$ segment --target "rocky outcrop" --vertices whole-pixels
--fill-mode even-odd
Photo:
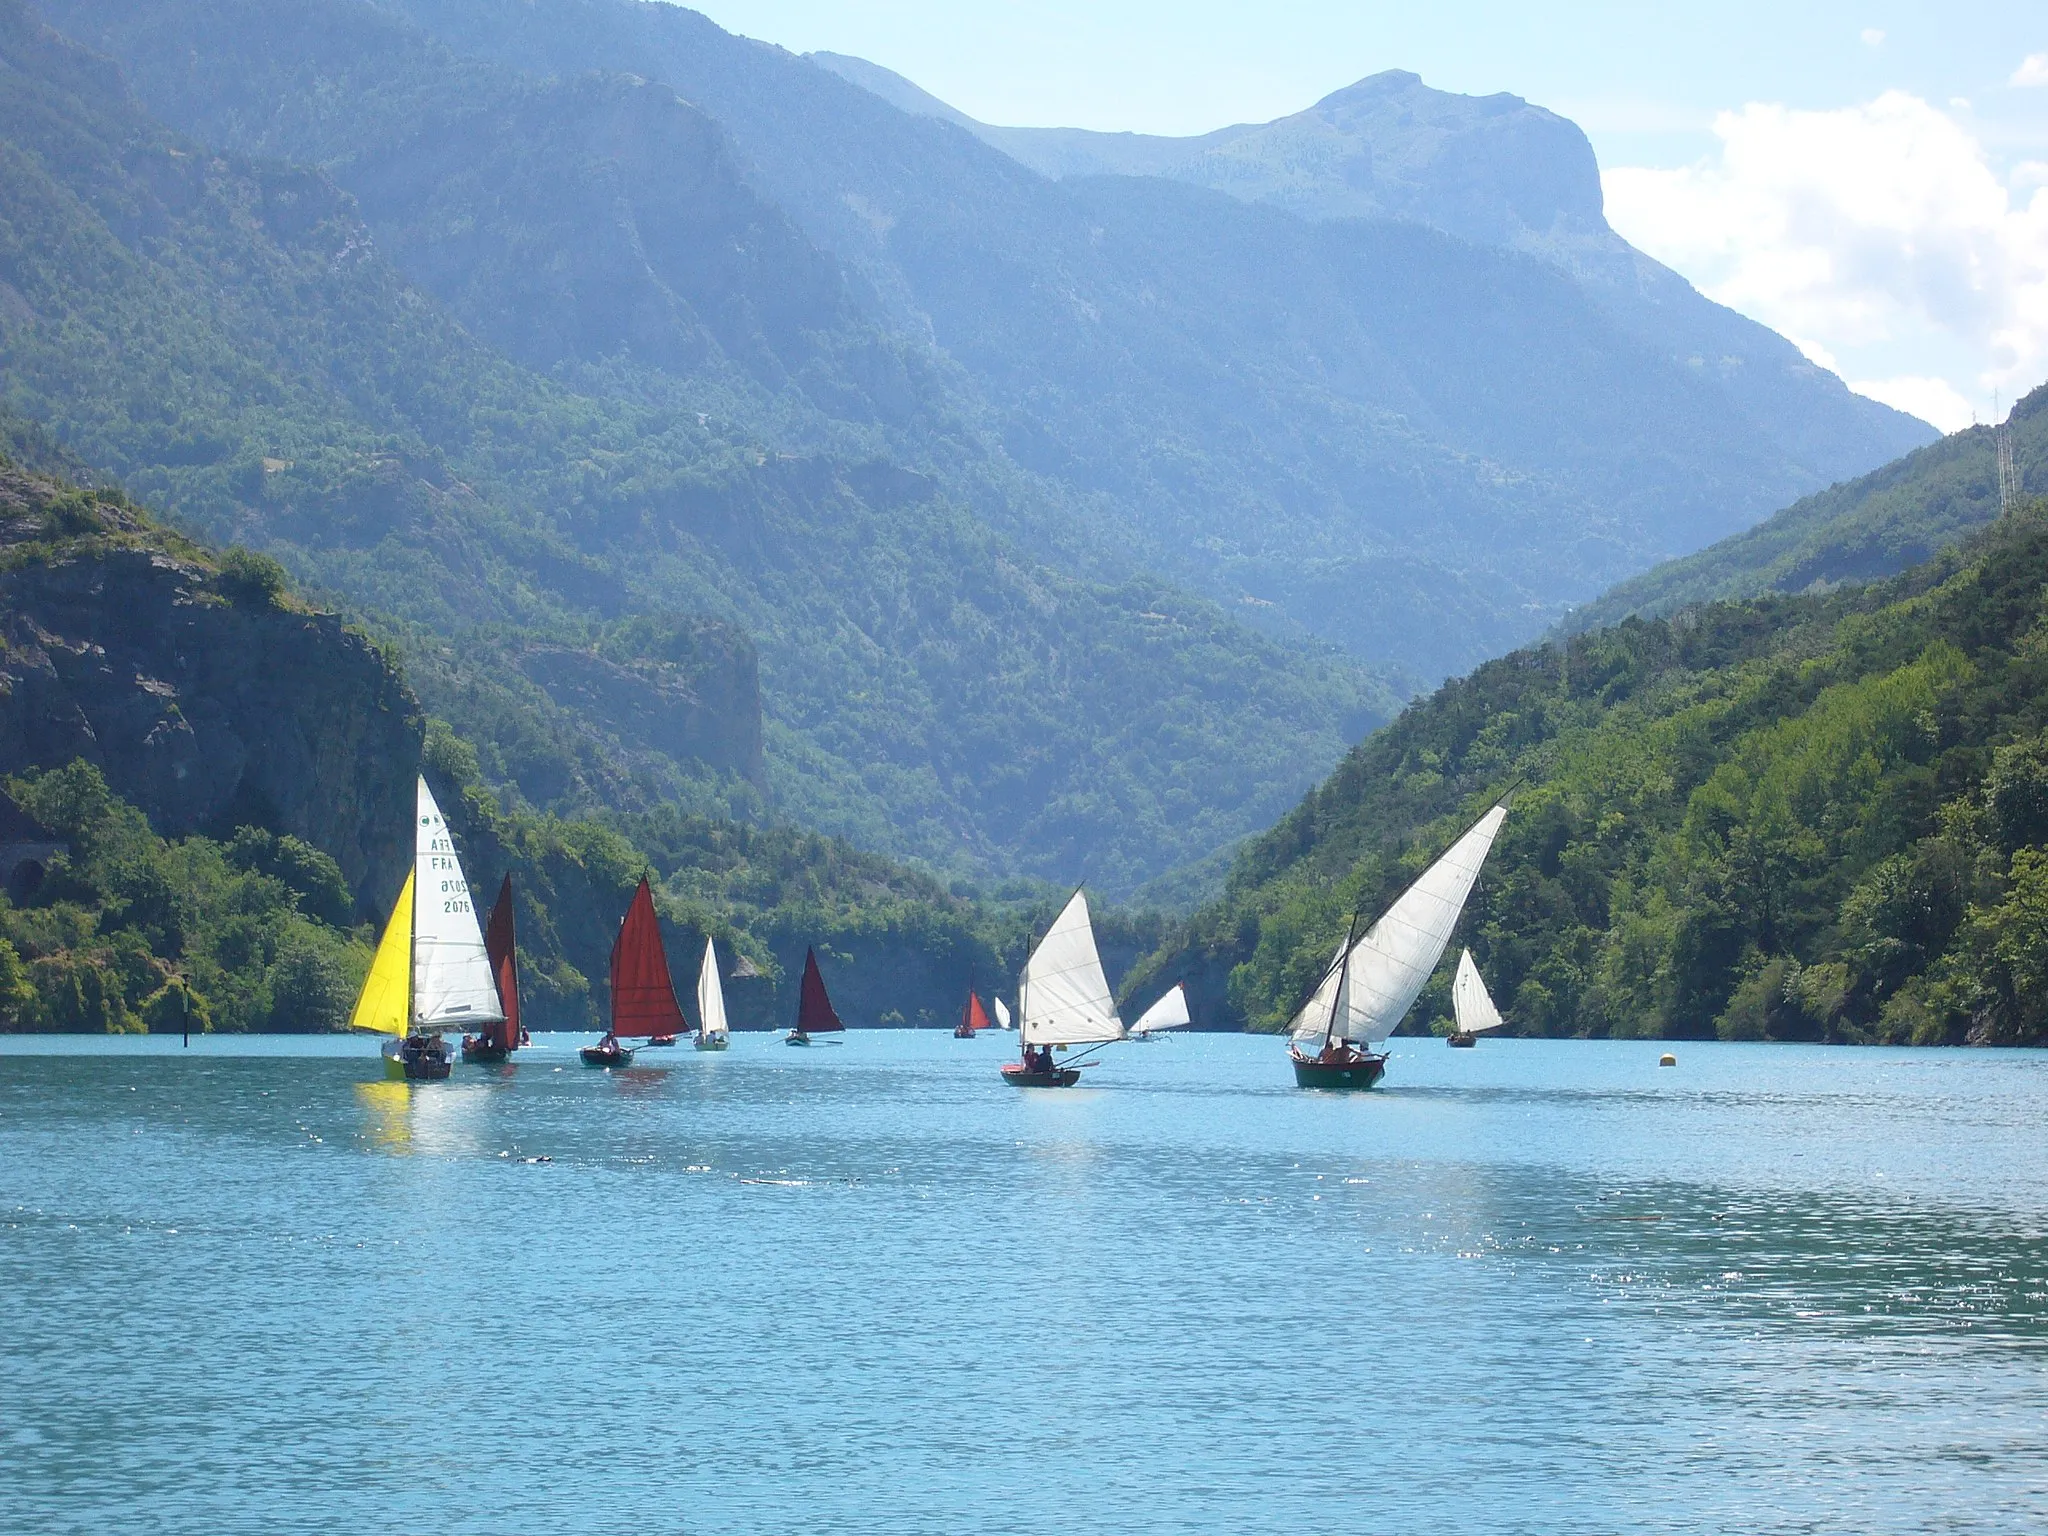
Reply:
[[[371,875],[403,861],[424,727],[419,707],[397,673],[372,644],[333,615],[304,611],[284,597],[281,576],[258,557],[231,556],[225,565],[156,526],[114,494],[82,491],[0,461],[0,774],[56,766],[81,757],[99,768],[117,794],[144,810],[158,834],[228,833],[243,823],[295,835],[332,854],[360,899],[370,896]]]

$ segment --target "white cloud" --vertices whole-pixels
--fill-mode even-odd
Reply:
[[[2010,187],[1991,170],[1980,143],[1953,118],[1915,96],[1894,90],[1861,107],[1801,112],[1778,105],[1752,104],[1716,118],[1719,154],[1680,170],[1616,167],[1604,175],[1610,220],[1627,238],[1691,278],[1709,295],[1797,339],[1810,357],[1838,359],[1870,382],[1866,389],[1945,427],[1967,425],[1972,400],[1987,408],[1994,388],[2010,398],[2048,376],[2048,187],[2021,196],[2033,176],[2022,172]]]
[[[1874,49],[1878,48],[1884,43],[1887,34],[1883,29],[1875,28],[1866,28],[1861,31],[1860,36],[1865,46]]]
[[[1856,392],[1921,418],[1945,432],[1953,432],[1969,425],[1978,418],[1971,401],[1945,379],[1922,376],[1901,376],[1892,378],[1850,381],[1850,387]]]
[[[2048,53],[2037,53],[2026,57],[2010,78],[2009,84],[2016,87],[2031,87],[2048,86]]]

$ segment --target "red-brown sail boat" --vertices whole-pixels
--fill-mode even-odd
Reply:
[[[956,1039],[974,1039],[979,1031],[992,1028],[992,1024],[977,993],[971,989],[963,1012],[962,1020],[953,1032]]]
[[[609,1067],[630,1065],[634,1053],[620,1041],[638,1037],[677,1036],[687,1028],[675,995],[649,884],[644,876],[632,899],[611,956],[611,1027],[596,1047],[584,1047],[579,1053],[586,1066]]]
[[[815,1034],[843,1032],[845,1027],[831,1004],[813,950],[807,947],[805,967],[801,983],[798,1016],[795,1028],[784,1042],[791,1045],[808,1045]]]
[[[484,939],[488,964],[497,988],[504,1020],[486,1025],[480,1035],[464,1035],[461,1045],[462,1061],[474,1064],[496,1064],[506,1062],[513,1051],[526,1042],[520,1021],[515,932],[511,880],[507,873],[488,920]]]

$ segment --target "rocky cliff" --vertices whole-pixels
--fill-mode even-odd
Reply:
[[[280,571],[262,558],[238,551],[218,560],[155,524],[114,491],[82,490],[0,458],[0,774],[84,759],[99,768],[115,793],[143,810],[160,836],[230,832],[243,823],[294,835],[333,855],[359,900],[376,901],[373,875],[402,863],[424,730],[420,709],[398,674],[372,644],[333,615],[304,611],[286,596]]]

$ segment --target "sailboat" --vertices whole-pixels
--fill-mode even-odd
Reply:
[[[1012,1030],[1015,1026],[1008,1006],[1000,997],[992,999],[997,1028],[1003,1031]]]
[[[1452,998],[1456,1027],[1448,1039],[1449,1046],[1467,1048],[1475,1046],[1479,1034],[1498,1028],[1504,1022],[1486,988],[1468,947],[1462,953],[1453,984]]]
[[[443,816],[423,777],[417,780],[414,864],[391,914],[350,1021],[351,1028],[391,1035],[382,1048],[387,1078],[438,1081],[450,1076],[452,1061],[441,1031],[449,1027],[501,1025],[504,1015],[466,882]]]
[[[486,1025],[480,1034],[463,1036],[460,1053],[465,1064],[502,1064],[525,1040],[520,1021],[511,879],[507,873],[485,928],[483,941],[504,1017],[500,1022]]]
[[[796,1046],[810,1045],[815,1034],[843,1032],[844,1025],[837,1015],[826,991],[813,951],[807,948],[806,962],[801,984],[798,1015],[795,1027],[785,1039],[785,1044]]]
[[[1312,994],[1290,1024],[1290,1055],[1298,1086],[1331,1089],[1370,1089],[1384,1075],[1387,1057],[1379,1047],[1400,1023],[1439,962],[1485,858],[1508,812],[1503,802],[1492,807],[1413,882],[1362,937],[1354,927]]]
[[[729,1029],[717,966],[714,941],[707,937],[697,985],[700,1027],[693,1043],[698,1050],[721,1051],[729,1047]]]
[[[610,970],[610,1028],[597,1046],[581,1048],[581,1060],[592,1068],[630,1066],[634,1052],[620,1043],[624,1038],[674,1036],[687,1028],[674,990],[648,880],[643,876],[628,909],[612,951]]]
[[[977,993],[971,989],[963,1009],[962,1019],[953,1032],[955,1039],[974,1039],[979,1032],[993,1027]]]
[[[1078,890],[1036,946],[1022,971],[1019,1002],[1021,1060],[1001,1068],[1004,1080],[1018,1087],[1071,1087],[1080,1079],[1080,1062],[1055,1065],[1053,1049],[1070,1045],[1099,1046],[1125,1038],[1125,1029],[1118,1015],[1099,958],[1085,895]]]
[[[1167,1038],[1166,1031],[1187,1026],[1192,1021],[1186,998],[1184,983],[1177,983],[1147,1009],[1130,1028],[1131,1039],[1149,1041]]]

